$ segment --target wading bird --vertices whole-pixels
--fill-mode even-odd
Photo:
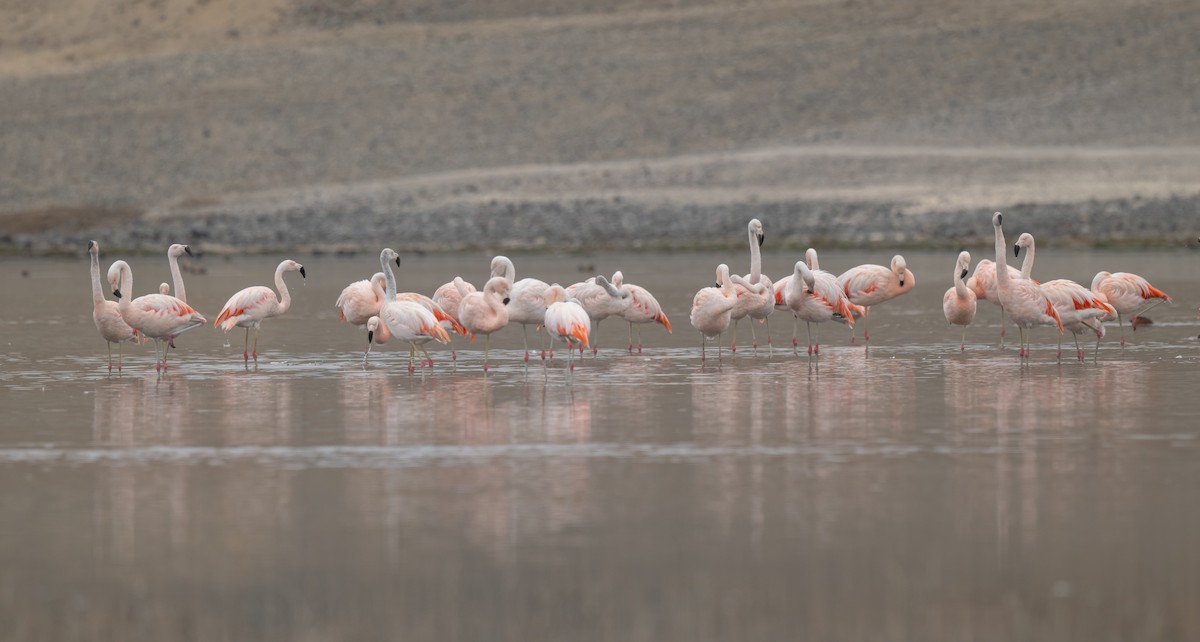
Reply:
[[[306,278],[305,267],[291,259],[283,261],[278,265],[274,275],[275,284],[280,296],[276,299],[276,292],[265,286],[251,286],[239,291],[230,297],[214,322],[214,327],[220,326],[226,334],[235,327],[246,328],[243,357],[247,365],[251,356],[257,365],[257,341],[263,320],[285,314],[291,305],[291,296],[283,277],[285,272],[299,272],[302,278]],[[250,328],[254,329],[253,352],[250,348],[249,333]]]

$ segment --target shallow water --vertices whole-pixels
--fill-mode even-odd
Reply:
[[[343,285],[379,269],[374,257],[301,257],[310,278],[288,275],[296,303],[286,316],[263,323],[258,368],[242,366],[240,330],[227,336],[209,327],[180,336],[167,375],[155,374],[151,346],[126,346],[123,373],[107,374],[104,344],[91,325],[87,261],[2,260],[3,365],[0,369],[0,627],[5,639],[236,640],[378,639],[761,640],[1179,640],[1200,638],[1200,428],[1191,394],[1200,388],[1195,258],[1189,253],[1103,253],[1043,249],[1034,276],[1089,281],[1098,269],[1138,271],[1179,301],[1156,309],[1122,352],[1113,326],[1097,361],[1055,360],[1054,334],[1040,329],[1030,365],[1020,366],[1014,349],[997,350],[998,310],[984,304],[963,355],[939,308],[956,253],[907,255],[919,284],[912,294],[873,309],[871,351],[848,343],[845,327],[823,327],[820,362],[790,354],[790,317],[773,316],[774,355],[751,356],[745,323],[738,358],[702,362],[686,315],[695,289],[711,284],[719,253],[513,256],[519,275],[569,282],[616,269],[657,294],[676,328],[643,327],[644,353],[628,355],[624,322],[602,324],[599,359],[586,358],[569,377],[560,352],[551,368],[521,362],[521,334],[512,328],[495,336],[491,373],[483,375],[480,343],[459,347],[457,366],[440,347],[432,373],[409,375],[400,346],[379,346],[363,367],[364,332],[339,322],[332,304]],[[230,293],[248,284],[269,284],[276,260],[191,260],[207,273],[186,276],[191,303],[212,319]],[[474,254],[404,258],[401,287],[428,293],[458,273],[481,285],[490,257]],[[145,293],[169,276],[162,258],[134,257],[135,292]],[[834,271],[889,255],[829,252],[821,264]],[[794,255],[767,254],[767,274],[787,274]]]

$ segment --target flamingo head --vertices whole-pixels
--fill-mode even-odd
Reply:
[[[614,272],[611,278],[611,282],[613,286],[620,287],[623,283],[623,273],[619,270]]]
[[[114,296],[120,299],[122,295],[120,290],[122,271],[129,266],[122,260],[118,260],[111,265],[107,273],[107,277]]]
[[[507,256],[498,255],[493,258],[490,265],[490,278],[498,277],[502,277],[511,281],[515,279],[515,268],[511,260]]]
[[[368,343],[372,344],[375,332],[378,330],[381,322],[379,316],[373,316],[368,319],[366,327],[368,331]]]
[[[811,270],[805,261],[797,261],[794,267],[794,273],[793,278],[798,279],[804,283],[809,294],[815,294],[815,275]]]
[[[401,266],[400,258],[397,252],[390,248],[385,248],[380,255],[381,264],[385,265],[389,262],[394,261],[397,267]]]
[[[906,261],[902,255],[895,255],[891,262],[891,269],[898,276],[899,284],[900,286],[904,286],[906,273]]]
[[[299,272],[302,278],[306,278],[306,274],[304,266],[293,260],[285,260],[281,265],[282,271],[292,271]]]
[[[99,251],[99,244],[94,240],[90,240],[88,246],[88,252],[94,255],[98,255]]]
[[[190,247],[190,246],[182,244],[172,244],[168,250],[168,256],[176,258],[185,254],[190,256],[194,256]]]
[[[170,295],[170,285],[164,282],[159,284],[160,285],[158,290],[159,294],[166,295]]]
[[[544,291],[543,298],[547,306],[548,306],[556,302],[565,302],[567,299],[567,295],[565,289],[557,283],[553,283]]]
[[[763,244],[765,237],[762,224],[758,219],[752,219],[749,223],[749,230],[750,232],[756,240],[759,246]]]
[[[716,276],[715,287],[720,288],[724,288],[727,284],[732,285],[730,278],[730,271],[727,264],[722,263],[717,266],[715,273]]]
[[[607,278],[602,275],[595,276],[594,282],[606,290],[611,297],[624,299],[629,297],[629,293],[614,286]]]
[[[1028,233],[1022,233],[1014,245],[1014,257],[1019,257],[1022,248],[1032,248],[1034,245],[1034,237]]]
[[[1002,214],[999,212],[995,212],[992,218],[993,226],[997,228],[1002,227]]]
[[[968,275],[971,258],[970,253],[964,250],[960,252],[956,264],[957,268],[960,272],[959,279],[965,279]]]
[[[489,279],[484,288],[484,292],[494,294],[502,299],[502,303],[506,305],[510,302],[509,295],[511,291],[511,283],[503,276],[497,276]]]

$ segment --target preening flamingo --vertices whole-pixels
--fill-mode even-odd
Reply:
[[[461,299],[466,295],[477,290],[474,285],[457,276],[452,281],[442,285],[434,293],[432,298],[452,320],[441,323],[444,328],[460,330],[464,336],[468,336],[465,329],[458,320],[457,315]],[[452,360],[456,361],[456,351],[451,343]]]
[[[757,341],[753,321],[757,320],[767,322],[767,343],[771,344],[768,316],[774,311],[775,306],[773,285],[770,279],[761,272],[761,246],[765,239],[763,227],[759,219],[752,219],[748,224],[748,232],[751,260],[750,273],[743,277],[732,276],[737,296],[737,301],[731,315],[734,324],[731,351],[736,352],[738,322],[745,317],[751,317],[752,344],[755,354],[757,351]]]
[[[360,326],[366,325],[370,318],[377,315],[384,300],[386,279],[382,272],[377,272],[369,279],[354,282],[343,288],[334,306],[339,310],[341,320],[350,324]]]
[[[119,283],[113,293],[117,297],[120,313],[125,322],[142,336],[154,339],[156,344],[156,370],[166,369],[167,345],[173,345],[173,337],[205,324],[206,320],[201,314],[176,297],[159,294],[149,294],[132,300],[125,294],[132,292],[133,283],[132,270],[125,261],[117,261],[109,268],[109,284]],[[159,349],[162,353],[159,361]]]
[[[136,332],[122,317],[118,303],[106,299],[103,293],[98,258],[100,249],[97,241],[91,240],[88,247],[90,256],[93,306],[93,320],[97,329],[106,342],[108,353],[108,371],[112,371],[111,347],[113,343],[118,343],[118,371],[123,369],[123,351],[120,346],[123,342],[136,340]]]
[[[490,350],[490,335],[506,326],[509,319],[507,306],[511,287],[509,280],[501,276],[489,278],[482,292],[470,293],[463,297],[458,312],[459,321],[471,334],[485,334],[485,358],[483,368],[487,373]]]
[[[667,315],[662,311],[660,304],[650,292],[641,286],[624,282],[622,273],[618,271],[613,274],[611,283],[618,289],[628,295],[629,303],[619,315],[629,323],[629,343],[626,350],[632,353],[633,345],[633,327],[635,323],[639,325],[637,332],[638,336],[637,351],[642,352],[642,341],[640,337],[640,324],[658,322],[665,327],[669,334],[673,332]]]
[[[380,308],[378,315],[388,334],[410,345],[408,369],[410,373],[414,370],[414,361],[418,347],[423,354],[422,367],[427,363],[432,367],[432,360],[423,345],[432,339],[447,345],[450,340],[449,334],[440,324],[436,315],[424,305],[420,295],[401,298],[396,291],[396,280],[391,264],[393,260],[397,266],[401,265],[399,255],[390,248],[385,248],[380,254],[380,261],[385,279],[384,301]],[[372,340],[376,336],[368,325],[368,353]],[[375,342],[382,343],[391,337],[385,336]]]
[[[977,307],[977,294],[965,285],[963,280],[968,274],[971,258],[969,252],[963,250],[958,256],[952,276],[953,286],[946,291],[943,298],[943,310],[946,320],[953,325],[959,325],[963,327],[962,337],[960,343],[960,351],[965,351],[965,337],[966,329],[972,322],[975,316]]]
[[[1094,293],[1102,295],[1106,301],[1115,311],[1121,333],[1120,345],[1124,348],[1125,342],[1123,315],[1128,315],[1133,319],[1164,302],[1172,302],[1171,296],[1153,286],[1144,278],[1136,274],[1123,272],[1111,273],[1102,270],[1094,277],[1091,288]]]
[[[718,360],[721,360],[721,335],[730,326],[732,309],[736,305],[737,295],[726,264],[720,264],[716,270],[716,283],[714,287],[705,287],[698,291],[694,297],[690,315],[691,325],[702,334],[702,362],[706,357],[706,339],[716,338],[718,342]]]
[[[1055,325],[1061,335],[1063,328],[1062,320],[1054,306],[1042,290],[1041,286],[1029,279],[1021,278],[1015,279],[1009,274],[1006,258],[1006,245],[1002,228],[1002,214],[998,211],[992,216],[995,233],[996,270],[997,290],[1000,301],[1010,318],[1019,329],[1021,337],[1019,355],[1022,359],[1030,357],[1026,330],[1039,325]]]
[[[574,299],[585,309],[594,325],[594,334],[598,334],[600,322],[610,316],[620,316],[630,303],[630,294],[617,288],[602,275],[598,275],[583,282],[573,284],[565,289],[569,297]],[[594,336],[589,339],[594,356],[598,351],[598,339]]]
[[[869,312],[871,307],[909,292],[915,285],[915,276],[907,269],[904,257],[896,254],[888,267],[870,264],[861,265],[848,270],[838,277],[839,285],[850,302],[863,307],[864,341],[869,343]]]
[[[541,280],[526,278],[516,281],[515,267],[510,259],[504,256],[495,256],[491,264],[491,277],[503,277],[509,281],[510,289],[506,306],[508,310],[508,322],[521,324],[525,350],[524,361],[529,361],[529,353],[527,337],[527,325],[542,326],[547,305],[544,299],[544,294],[549,285]]]
[[[797,318],[805,320],[808,333],[808,355],[819,354],[819,339],[814,339],[812,324],[833,320],[838,314],[853,328],[853,314],[835,276],[823,270],[811,270],[805,261],[797,261],[783,293],[784,302]]]
[[[569,299],[565,289],[557,283],[548,287],[542,297],[548,304],[544,319],[544,326],[551,339],[552,345],[555,337],[567,343],[567,349],[569,357],[569,369],[573,372],[574,367],[573,362],[574,346],[578,345],[581,349],[588,346],[591,327],[590,318],[585,310],[574,299]]]
[[[190,246],[182,244],[173,244],[168,249],[167,255],[174,288],[174,296],[185,303],[187,303],[186,292],[181,272],[178,263],[178,258],[184,254],[193,256]],[[160,284],[160,293],[167,294],[167,292],[162,292],[162,287]]]
[[[214,327],[219,326],[227,333],[236,326],[246,328],[243,359],[247,365],[251,355],[257,365],[257,342],[262,321],[286,313],[291,304],[291,296],[283,277],[285,272],[298,271],[303,279],[307,277],[304,267],[295,261],[289,259],[281,262],[275,271],[275,284],[280,297],[276,299],[276,293],[266,286],[251,286],[239,291],[230,297],[214,322]],[[255,330],[253,353],[249,352],[249,330],[252,326]]]

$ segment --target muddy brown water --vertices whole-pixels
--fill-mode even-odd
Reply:
[[[676,330],[643,327],[644,353],[629,355],[624,322],[602,323],[599,358],[583,360],[570,379],[558,355],[552,368],[521,362],[521,333],[510,329],[495,336],[491,373],[483,375],[481,345],[460,345],[457,367],[439,347],[431,374],[409,376],[400,346],[382,346],[363,367],[364,332],[339,322],[332,304],[343,285],[379,269],[375,257],[301,257],[310,278],[287,275],[296,301],[287,316],[264,323],[258,369],[242,366],[240,330],[227,336],[209,327],[180,336],[167,375],[155,374],[151,346],[126,346],[123,373],[107,374],[104,345],[91,323],[87,261],[4,259],[0,388],[0,638],[23,640],[1183,640],[1200,638],[1200,427],[1193,396],[1200,387],[1197,259],[1190,253],[1042,251],[1034,277],[1089,281],[1098,269],[1139,271],[1179,301],[1156,309],[1121,351],[1112,326],[1097,361],[1056,360],[1053,332],[1038,330],[1032,362],[1021,367],[1013,348],[997,349],[998,309],[984,304],[962,355],[939,309],[956,253],[908,254],[917,290],[873,311],[872,346],[850,345],[844,327],[823,327],[820,362],[779,349],[701,363],[687,315],[691,297],[722,259],[744,272],[747,258],[733,253],[514,255],[519,275],[568,282],[618,269],[659,296]],[[206,273],[186,275],[191,303],[212,319],[231,292],[250,284],[270,284],[276,259],[188,261]],[[480,285],[487,275],[488,255],[405,256],[401,286],[428,293],[457,273]],[[147,293],[169,278],[163,257],[133,257],[136,293]],[[835,271],[890,255],[828,252],[822,266]],[[791,319],[780,313],[770,326],[777,346],[790,343]],[[784,275],[796,256],[767,253],[766,273]]]

